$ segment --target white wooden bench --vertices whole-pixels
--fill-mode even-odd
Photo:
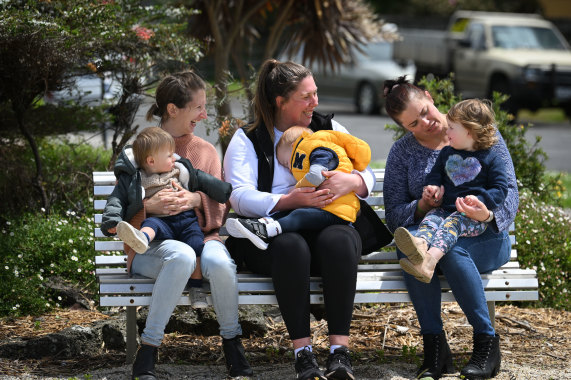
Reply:
[[[126,256],[122,253],[123,243],[115,239],[105,237],[98,227],[101,221],[101,214],[107,199],[115,183],[115,177],[112,172],[93,172],[94,188],[95,228],[95,262],[100,294],[100,307],[126,307],[127,315],[127,363],[133,360],[137,345],[136,308],[140,306],[149,306],[154,280],[140,276],[128,277],[126,270]],[[394,246],[363,257],[359,265],[357,288],[355,303],[393,303],[410,302]],[[529,301],[538,299],[538,282],[536,272],[531,269],[520,269],[516,249],[512,249],[510,261],[497,270],[481,275],[492,322],[495,317],[495,301]],[[277,304],[271,279],[265,276],[241,272],[238,276],[239,284],[239,303],[243,305],[252,304]],[[384,219],[382,188],[385,170],[375,170],[377,181],[373,195],[367,201],[375,207],[380,217]],[[311,279],[311,303],[318,304],[323,302],[321,278],[316,277]],[[440,279],[443,291],[442,301],[455,301],[445,278],[441,275]],[[180,298],[179,305],[191,305],[186,290]],[[510,234],[513,244],[515,240],[513,225]],[[221,236],[227,235],[222,227]]]

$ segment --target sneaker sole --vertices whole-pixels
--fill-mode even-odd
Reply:
[[[405,254],[412,263],[416,265],[421,263],[425,259],[425,254],[419,250],[417,245],[415,244],[414,237],[409,231],[401,227],[396,230],[394,234],[395,243],[401,252]]]
[[[324,374],[328,380],[355,380],[355,379],[354,375],[350,373],[345,370],[339,369],[339,370]]]
[[[241,224],[236,218],[231,218],[226,221],[226,227],[229,235],[239,238],[246,238],[250,240],[256,247],[262,250],[266,250],[268,246],[264,241]]]
[[[117,228],[117,235],[121,240],[132,248],[136,252],[140,254],[145,253],[148,248],[147,240],[145,236],[141,237],[137,233],[139,231],[129,224],[123,221],[118,223]]]
[[[406,272],[413,276],[418,280],[424,283],[429,283],[431,282],[431,278],[429,278],[418,271],[413,265],[410,260],[404,259],[404,258],[399,260],[399,263],[402,269]]]

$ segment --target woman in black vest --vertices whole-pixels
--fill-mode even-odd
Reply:
[[[319,231],[305,231],[301,233],[284,233],[270,240],[267,251],[258,250],[248,239],[228,238],[226,244],[237,265],[247,267],[252,272],[271,275],[280,309],[293,344],[296,359],[295,368],[299,379],[354,379],[348,348],[349,333],[354,301],[358,263],[362,250],[362,243],[359,234],[352,226],[334,225]],[[277,163],[274,153],[275,146],[286,129],[296,125],[307,126],[313,130],[330,129],[347,132],[345,128],[332,119],[332,115],[324,116],[314,111],[318,104],[317,88],[310,70],[294,62],[281,62],[272,59],[264,62],[258,75],[254,105],[255,119],[253,123],[235,133],[230,143],[224,159],[225,178],[234,188],[230,201],[234,210],[243,217],[252,218],[252,229],[264,239],[265,227],[262,218],[301,207],[323,207],[338,197],[352,191],[366,199],[374,184],[374,176],[370,168],[358,173],[324,172],[328,179],[318,188],[294,188],[296,181],[289,171]],[[312,350],[310,335],[310,301],[309,282],[311,274],[323,277],[325,311],[327,316],[331,348],[325,373],[320,370]]]

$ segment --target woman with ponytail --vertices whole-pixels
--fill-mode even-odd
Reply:
[[[240,338],[242,332],[238,319],[238,299],[236,267],[219,236],[219,229],[224,223],[229,205],[216,202],[202,192],[191,192],[180,188],[162,190],[144,202],[145,208],[136,218],[144,219],[144,212],[159,215],[174,215],[186,210],[194,210],[204,237],[204,247],[198,264],[197,256],[191,246],[176,240],[152,240],[144,256],[128,252],[128,269],[132,273],[156,279],[144,329],[141,338],[141,343],[133,366],[132,377],[142,380],[157,379],[154,367],[158,347],[162,342],[165,327],[189,279],[199,264],[204,277],[209,281],[213,305],[219,323],[225,360],[230,376],[252,376],[252,370],[246,358]],[[148,110],[147,121],[157,120],[160,127],[175,139],[175,152],[190,161],[194,167],[223,180],[221,161],[214,146],[194,134],[197,123],[206,118],[206,85],[198,75],[192,72],[182,72],[165,77],[156,89],[155,102]]]
[[[271,276],[279,306],[294,349],[297,379],[354,379],[348,346],[357,274],[357,266],[362,252],[360,234],[350,225],[333,225],[320,230],[283,233],[273,237],[268,222],[272,217],[302,207],[324,207],[341,196],[352,192],[365,199],[373,187],[374,177],[370,167],[361,172],[346,173],[335,171],[322,172],[327,178],[319,188],[309,187],[295,188],[296,180],[288,169],[278,163],[275,153],[275,147],[284,132],[292,126],[310,127],[313,131],[328,129],[348,133],[344,127],[332,119],[333,115],[323,115],[315,111],[318,104],[317,88],[311,72],[302,65],[270,59],[264,62],[259,72],[254,100],[254,122],[234,134],[224,159],[225,179],[234,186],[230,201],[234,210],[242,217],[250,218],[251,230],[269,243],[267,250],[260,250],[247,239],[229,237],[226,244],[238,266],[244,265],[251,271]],[[327,317],[330,349],[325,372],[320,369],[313,351],[310,336],[310,276],[322,276],[325,309]]]

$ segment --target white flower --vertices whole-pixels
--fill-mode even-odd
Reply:
[[[73,244],[73,240],[71,239],[68,240],[70,244]]]
[[[76,256],[72,256],[71,259],[74,261],[78,261],[78,258]]]
[[[7,270],[9,270],[9,266],[6,265],[5,268]]]
[[[10,234],[10,236],[14,236],[14,232],[10,232],[9,236]]]
[[[81,270],[83,269],[79,268],[76,270],[80,273],[83,271]]]
[[[77,251],[78,250],[74,249],[73,248],[72,253],[76,254],[74,253],[77,253]]]

